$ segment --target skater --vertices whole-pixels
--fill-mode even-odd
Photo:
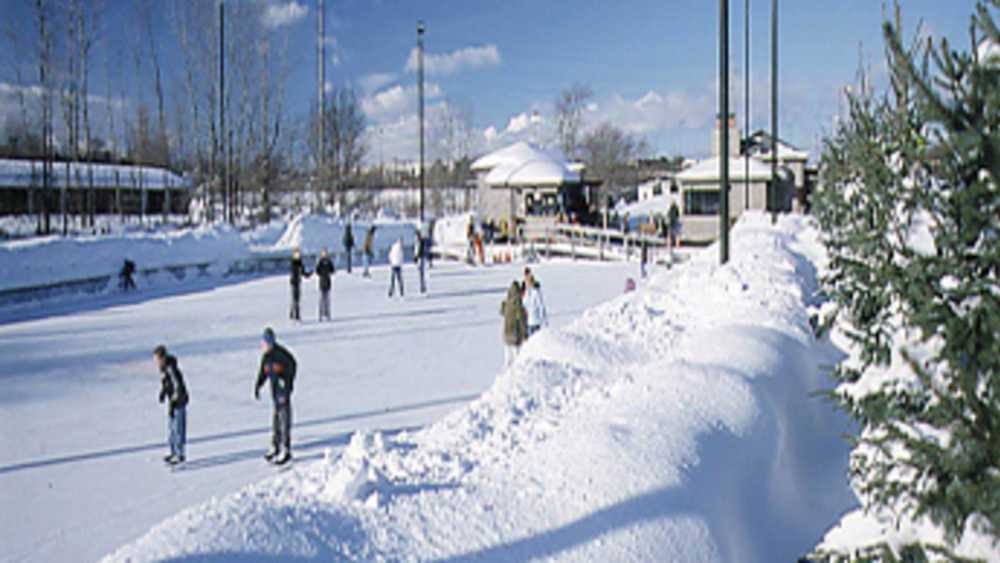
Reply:
[[[673,202],[668,212],[668,243],[671,255],[671,260],[673,257],[673,251],[677,244],[681,226],[679,217],[680,213],[676,202]]]
[[[475,265],[475,231],[474,220],[471,216],[466,230],[467,242],[467,262],[471,265]]]
[[[414,253],[414,259],[418,270],[420,285],[420,293],[426,293],[425,269],[426,257],[426,246],[423,237],[418,229],[415,234]]]
[[[262,342],[263,353],[259,372],[255,383],[254,394],[255,399],[260,400],[260,389],[267,380],[270,384],[274,410],[272,422],[272,447],[265,456],[266,460],[280,466],[291,460],[290,437],[292,422],[291,395],[296,374],[297,364],[292,354],[285,348],[277,343],[274,331],[269,327],[263,331]]]
[[[183,376],[178,367],[176,358],[168,353],[164,345],[158,345],[153,352],[154,360],[161,373],[161,388],[158,399],[161,404],[167,401],[168,421],[168,441],[170,449],[170,454],[164,457],[164,461],[171,465],[176,465],[185,461],[184,449],[186,444],[186,408],[189,398]]]
[[[136,288],[133,277],[136,267],[135,263],[129,259],[125,259],[119,274],[120,280],[120,288],[124,291],[134,290]]]
[[[298,321],[301,321],[300,311],[301,281],[303,277],[307,278],[311,275],[304,267],[299,249],[294,249],[292,258],[290,274],[291,296],[292,299],[290,311],[290,319]]]
[[[525,268],[524,294],[522,300],[526,315],[526,339],[531,337],[535,333],[548,324],[547,313],[542,294],[540,285],[529,268]]]
[[[641,240],[640,255],[640,266],[641,278],[645,279],[647,275],[648,249],[648,242],[644,234]]]
[[[374,253],[374,236],[376,228],[375,225],[371,225],[367,231],[363,245],[363,256],[364,266],[363,277],[371,278],[369,269]]]
[[[520,284],[515,280],[511,284],[505,301],[501,304],[500,313],[503,318],[504,358],[504,368],[509,367],[515,360],[521,345],[525,339],[526,333],[526,316],[522,301]]]
[[[330,295],[332,287],[331,276],[336,273],[335,267],[332,261],[329,257],[328,250],[324,247],[321,253],[321,257],[314,270],[319,280],[320,299],[319,302],[319,321],[327,320],[331,321],[330,304]]]
[[[399,237],[389,250],[389,260],[391,268],[390,285],[388,296],[393,298],[396,281],[398,280],[400,296],[403,297],[404,293],[402,273],[402,267],[404,258],[403,243],[402,237]]]
[[[354,244],[354,240],[351,222],[348,222],[343,235],[343,245],[345,250],[347,263],[347,273],[350,274],[352,270],[352,255]]]
[[[434,238],[435,220],[431,219],[428,225],[427,233],[427,237],[425,241],[426,249],[426,256],[428,263],[428,268],[433,270],[433,254]]]

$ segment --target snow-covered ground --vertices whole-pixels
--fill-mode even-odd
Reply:
[[[28,357],[26,372],[56,372],[46,378],[64,389],[17,389],[2,426],[13,428],[32,403],[57,418],[88,389],[115,387],[73,422],[38,421],[19,435],[42,436],[59,451],[78,451],[83,439],[105,442],[83,460],[39,450],[0,467],[3,490],[39,499],[89,477],[78,472],[110,470],[122,459],[132,464],[128,479],[108,481],[107,491],[157,489],[110,511],[120,537],[144,528],[132,515],[156,516],[190,503],[190,496],[217,496],[183,510],[111,554],[109,560],[523,560],[535,558],[588,561],[792,561],[809,552],[832,523],[857,504],[846,482],[848,445],[840,438],[848,423],[825,402],[809,395],[830,385],[822,369],[843,356],[827,342],[814,341],[807,316],[816,288],[814,262],[821,252],[808,221],[786,216],[775,229],[764,216],[752,215],[734,229],[732,263],[719,268],[714,247],[670,272],[661,272],[639,290],[591,308],[563,326],[541,332],[527,344],[518,360],[475,400],[467,401],[492,381],[500,359],[496,343],[498,292],[515,272],[506,268],[443,271],[434,298],[405,303],[413,312],[363,308],[381,298],[379,285],[369,298],[349,301],[344,338],[335,325],[295,327],[288,340],[312,367],[314,383],[304,376],[297,441],[303,454],[292,470],[220,495],[260,476],[255,465],[266,430],[247,421],[265,418],[266,409],[246,400],[254,359],[254,318],[280,316],[283,300],[258,297],[261,310],[246,311],[242,286],[139,308],[135,315],[175,340],[195,392],[190,425],[213,426],[194,445],[187,470],[167,475],[150,460],[158,452],[151,383],[142,379],[151,343],[128,354],[120,332],[106,327],[127,315],[102,316],[90,339],[113,339],[112,349],[95,353],[58,323],[45,328],[69,355],[105,365],[79,374],[70,358]],[[537,266],[551,308],[567,313],[595,300],[594,288],[616,294],[626,273],[620,267],[561,263]],[[33,535],[32,545],[64,545],[77,528],[53,525],[38,539],[42,520],[27,523],[22,515],[3,522],[16,538]],[[196,336],[161,317],[190,307]],[[21,339],[48,348],[42,327],[27,327]],[[45,485],[68,465],[79,466],[56,490]],[[246,285],[276,293],[278,283],[267,280]],[[135,444],[140,433],[147,448],[133,453],[119,444]],[[35,440],[25,438],[4,450],[31,448]],[[407,409],[435,402],[422,417]],[[201,474],[216,477],[195,494]],[[372,415],[384,404],[399,406],[380,416]],[[234,337],[230,325],[250,327]],[[465,319],[464,306],[482,311]],[[103,434],[86,427],[108,423]],[[214,320],[203,319],[210,300]],[[110,533],[90,527],[88,537]]]
[[[499,304],[509,283],[522,272],[515,266],[477,269],[436,262],[427,296],[417,296],[413,266],[406,267],[406,300],[387,300],[387,269],[375,268],[373,281],[338,273],[335,280],[332,324],[316,324],[316,279],[307,279],[303,292],[304,324],[288,322],[288,278],[278,276],[216,286],[218,279],[146,288],[126,296],[109,294],[78,301],[35,304],[33,310],[0,311],[0,355],[6,359],[0,402],[0,561],[92,561],[141,536],[157,523],[183,509],[226,496],[274,474],[261,458],[270,440],[270,404],[252,400],[252,386],[258,365],[260,331],[269,323],[299,358],[300,370],[294,402],[296,426],[293,433],[297,472],[331,448],[336,456],[354,431],[381,431],[386,436],[427,425],[472,400],[492,384],[501,366]],[[635,275],[635,265],[556,262],[536,266],[555,325],[573,319],[585,308],[621,293],[626,275]],[[166,416],[156,399],[160,384],[150,353],[161,342],[176,353],[190,389],[188,464],[173,473],[163,465]],[[274,244],[282,232],[259,233],[259,244]]]

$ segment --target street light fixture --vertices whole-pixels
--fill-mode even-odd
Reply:
[[[424,91],[423,36],[425,29],[424,24],[422,20],[418,20],[416,29],[417,33],[418,69],[419,122],[419,173],[420,221],[422,226],[424,219],[424,190],[425,186],[424,167]]]

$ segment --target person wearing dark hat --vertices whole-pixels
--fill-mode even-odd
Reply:
[[[290,442],[290,434],[292,422],[291,399],[297,364],[291,353],[284,347],[277,343],[274,331],[269,327],[263,331],[262,342],[263,355],[254,390],[255,399],[260,400],[260,389],[267,380],[270,384],[274,408],[272,424],[272,449],[265,455],[265,459],[279,465],[285,464],[291,459]]]
[[[315,266],[314,271],[319,279],[320,300],[319,301],[319,320],[331,321],[330,304],[330,295],[332,287],[332,277],[336,272],[335,266],[329,256],[328,250],[324,247],[321,253],[321,257]]]
[[[301,282],[302,278],[307,278],[312,274],[305,269],[300,251],[297,247],[293,252],[291,263],[290,278],[291,293],[292,300],[290,310],[290,319],[295,320],[301,320],[300,312]]]
[[[170,448],[170,454],[164,458],[165,462],[174,465],[184,462],[185,458],[184,450],[186,443],[186,409],[189,399],[183,376],[178,367],[176,358],[168,353],[164,345],[158,345],[153,352],[154,360],[161,373],[161,389],[159,395],[159,403],[168,403],[168,441]]]

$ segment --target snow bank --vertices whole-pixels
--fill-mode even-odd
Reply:
[[[812,262],[804,256],[818,248],[811,225],[799,218],[786,218],[774,229],[766,216],[752,215],[734,229],[733,262],[719,268],[713,247],[682,267],[658,275],[645,287],[590,310],[564,328],[543,330],[524,346],[516,362],[477,400],[421,431],[392,435],[356,435],[338,459],[333,456],[184,511],[108,557],[109,562],[212,557],[395,560],[523,560],[540,557],[586,561],[792,561],[809,552],[832,521],[856,504],[846,483],[847,445],[839,438],[847,422],[826,403],[808,395],[828,384],[818,364],[829,360],[829,351],[813,340],[806,306],[816,288]]]
[[[343,238],[347,223],[344,219],[321,215],[298,215],[290,221],[280,238],[270,247],[257,246],[254,250],[280,252],[289,252],[297,247],[305,254],[318,254],[325,247],[332,253],[343,253]],[[351,225],[356,252],[360,252],[368,229],[373,224],[376,228],[373,245],[376,257],[387,253],[388,249],[398,238],[403,237],[406,248],[412,248],[415,236],[415,226],[411,222],[386,219],[372,222],[354,221]]]
[[[202,227],[163,233],[137,233],[114,236],[87,236],[68,238],[53,236],[0,243],[0,290],[49,284],[67,280],[118,274],[125,259],[133,260],[139,270],[169,266],[210,262],[227,264],[247,254],[246,245],[236,231],[226,227]]]

